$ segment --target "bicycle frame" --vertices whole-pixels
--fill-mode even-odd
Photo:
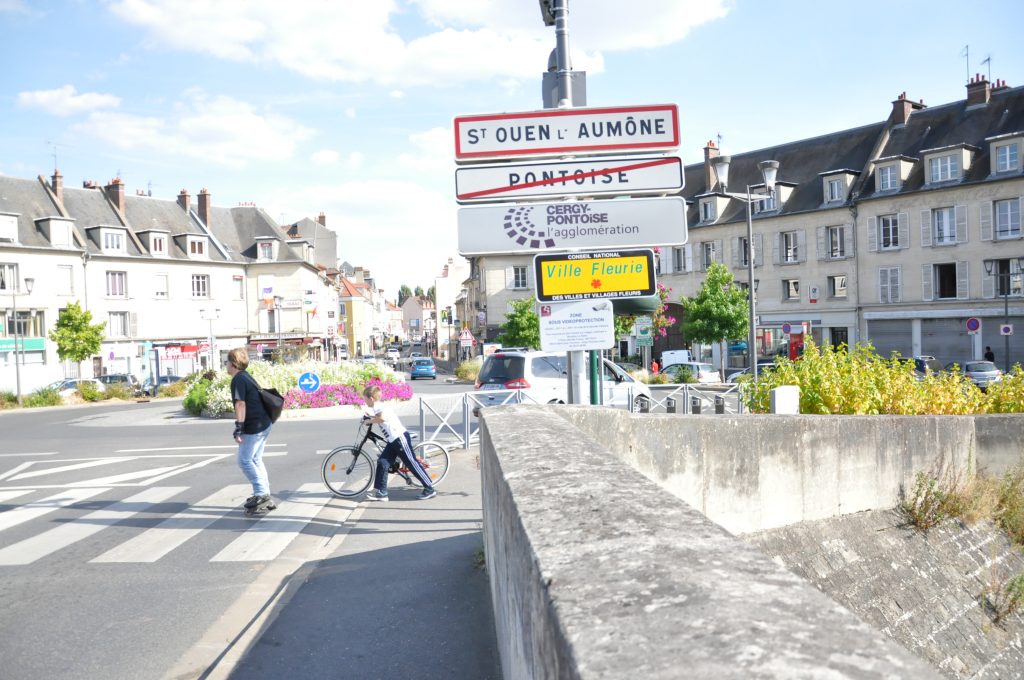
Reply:
[[[387,440],[382,436],[373,430],[373,423],[367,420],[360,423],[360,428],[366,427],[366,433],[359,439],[355,445],[356,449],[362,451],[367,441],[372,442],[377,450],[377,454],[374,463],[379,459],[387,444]],[[389,469],[389,474],[397,474],[403,478],[407,483],[413,483],[414,479],[410,476],[413,471],[401,464],[401,459],[397,458]]]

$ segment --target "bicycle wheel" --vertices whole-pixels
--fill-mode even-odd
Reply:
[[[425,441],[413,446],[413,452],[423,467],[428,477],[432,480],[432,484],[436,486],[442,482],[449,472],[449,453],[445,447],[433,441]]]
[[[368,454],[361,450],[351,446],[335,448],[325,458],[322,469],[322,479],[329,490],[334,494],[341,497],[351,497],[356,496],[366,491],[372,483],[374,474],[374,462]]]

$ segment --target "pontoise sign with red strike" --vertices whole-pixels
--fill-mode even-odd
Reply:
[[[679,146],[680,135],[677,106],[673,104],[657,105],[592,108],[558,109],[517,113],[484,114],[459,116],[454,119],[455,148],[456,163],[505,158],[559,156],[573,154],[593,154],[669,150]]]

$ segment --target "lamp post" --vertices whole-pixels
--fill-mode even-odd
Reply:
[[[758,163],[767,195],[752,195],[750,183],[746,185],[746,194],[728,193],[728,173],[731,160],[731,156],[718,156],[712,163],[722,193],[729,197],[744,201],[746,205],[747,249],[747,269],[749,285],[754,283],[754,254],[752,223],[752,203],[773,196],[779,165],[778,161],[768,160]],[[754,290],[749,291],[749,310],[748,348],[750,359],[750,369],[753,380],[757,381],[756,317]]]
[[[1009,325],[1008,300],[1014,274],[1010,264],[1015,261],[1017,265],[1017,277],[1022,276],[1021,271],[1024,266],[1024,256],[1018,257],[1001,260],[993,259],[987,259],[983,260],[986,273],[991,276],[996,276],[1004,301],[1004,325]],[[1009,373],[1010,369],[1009,340],[1010,335],[1004,335],[1004,372]],[[1001,262],[1006,261],[1006,270],[1002,271]]]
[[[280,296],[274,296],[275,324],[277,328],[278,336],[277,349],[279,363],[284,363],[283,344],[283,336],[282,332],[283,326],[281,317],[282,315],[282,304],[283,298]]]
[[[217,363],[215,359],[214,340],[213,322],[219,318],[219,308],[214,310],[204,309],[200,310],[203,319],[208,320],[209,324],[209,339],[208,337],[210,362],[207,370],[218,370]]]
[[[14,348],[14,358],[16,377],[17,400],[19,407],[23,405],[23,400],[20,379],[20,363],[23,362],[24,354],[24,343],[22,338],[20,357],[20,362],[19,359],[18,340],[19,334],[18,329],[19,327],[17,309],[17,302],[18,288],[17,279],[15,279],[11,294],[12,298],[12,313]],[[25,290],[25,294],[31,294],[34,284],[34,278],[24,278]]]

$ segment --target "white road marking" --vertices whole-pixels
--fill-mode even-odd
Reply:
[[[187,487],[158,487],[148,489],[104,508],[27,539],[0,549],[0,566],[26,565],[86,538],[143,511],[151,505],[162,502],[168,498],[187,489]]]
[[[4,512],[0,514],[0,531],[45,515],[60,508],[68,506],[109,490],[105,488],[84,489],[68,490],[26,505]]]
[[[280,502],[277,508],[268,515],[254,520],[254,526],[214,556],[211,562],[258,561],[269,561],[276,558],[331,498],[332,494],[324,490],[323,484],[316,482],[302,485],[295,493]]]
[[[78,463],[22,473],[9,478],[12,481],[27,479],[55,473],[106,465],[133,460],[133,458],[121,457],[116,458],[107,458]],[[33,462],[29,462],[24,465],[33,465]],[[0,476],[0,479],[6,479],[6,476]]]
[[[0,502],[4,502],[29,493],[36,489],[18,489],[16,490],[0,490]]]
[[[32,453],[0,453],[0,457],[19,457],[40,456],[57,455],[58,452],[34,452]]]
[[[231,449],[237,449],[237,443],[230,445],[217,445],[195,446],[172,447],[123,449],[115,451],[115,453],[130,453],[149,452],[166,451],[189,450]],[[272,444],[274,443],[267,443],[266,448],[277,447],[282,447],[287,445],[282,443]]]
[[[180,472],[186,467],[186,463],[177,465],[153,468],[110,476],[103,478],[70,483],[67,486],[72,487],[106,485],[115,485],[145,478],[164,476],[169,472]],[[143,482],[143,484],[149,484],[148,480]]]
[[[90,561],[97,563],[154,562],[160,559],[181,545],[220,518],[237,508],[252,489],[247,483],[227,486],[194,505]]]

